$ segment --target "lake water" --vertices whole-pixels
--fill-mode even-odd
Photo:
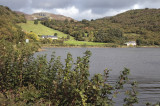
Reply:
[[[61,59],[64,64],[64,59],[65,59],[68,52],[70,52],[75,60],[77,56],[83,56],[83,54],[86,50],[90,50],[92,53],[92,55],[90,59],[90,74],[93,75],[97,73],[103,73],[104,68],[113,69],[110,73],[111,78],[110,79],[113,83],[115,82],[119,74],[124,68],[125,67],[130,69],[131,73],[130,77],[129,75],[131,81],[133,80],[138,82],[138,90],[139,94],[138,96],[139,100],[139,104],[136,106],[145,105],[146,101],[154,103],[158,101],[160,101],[160,48],[43,48],[47,50],[36,53],[35,56],[37,55],[41,55],[48,54],[47,58],[49,59],[53,51],[57,52],[56,53],[56,56],[61,56]],[[122,104],[123,99],[124,95],[122,93],[121,95],[119,95],[117,99],[115,99],[116,102],[116,106],[121,106]]]

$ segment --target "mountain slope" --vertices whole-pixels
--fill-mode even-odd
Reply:
[[[9,8],[4,6],[0,6],[0,39],[1,39],[5,38],[4,39],[9,41],[12,42],[18,42],[24,38],[23,33],[21,30],[21,28],[16,25],[17,23],[26,22],[25,18],[23,16],[19,15],[18,15],[14,12],[9,9]]]
[[[134,38],[133,39],[139,40],[142,44],[149,45],[160,45],[160,9],[151,9],[145,8],[147,9],[142,9],[132,10],[125,12],[121,14],[115,15],[117,16],[112,17],[106,21],[112,22],[111,23],[111,25],[119,25],[122,29],[125,34],[129,36],[127,37],[130,39]],[[134,35],[135,35],[136,33],[136,36],[131,36]],[[101,20],[104,21],[105,19]]]
[[[109,19],[113,22],[111,23],[118,23],[122,25],[122,26],[126,26],[139,27],[144,28],[150,31],[153,31],[160,32],[160,9],[138,9],[136,10],[131,10],[118,15],[111,18]]]

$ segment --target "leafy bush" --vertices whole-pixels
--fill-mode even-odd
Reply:
[[[34,34],[36,33],[31,32],[27,34],[26,33],[26,37],[33,41],[34,42],[39,41],[40,37],[39,39],[38,35]]]
[[[2,105],[12,104],[19,105],[34,105],[38,104],[40,105],[44,104],[55,105],[55,106],[60,105],[89,105],[102,105],[100,106],[112,105],[114,104],[113,97],[118,94],[118,90],[123,88],[123,84],[127,83],[128,78],[129,70],[125,68],[124,71],[122,71],[118,81],[114,86],[107,83],[109,71],[108,69],[104,70],[104,75],[97,74],[91,77],[89,73],[89,59],[91,55],[91,51],[86,51],[84,57],[77,57],[77,60],[74,64],[72,56],[69,52],[67,55],[67,57],[65,60],[65,65],[61,64],[60,57],[57,57],[53,54],[51,57],[50,61],[47,61],[46,56],[39,56],[36,58],[32,57],[31,49],[27,48],[27,45],[18,45],[14,47],[8,43],[6,46],[4,42],[1,44],[5,45],[2,50],[4,55],[0,58],[1,62],[0,81],[0,88],[2,99],[0,99],[0,103],[4,103]],[[125,99],[126,104],[133,104],[138,101],[129,101],[133,99],[131,98]]]

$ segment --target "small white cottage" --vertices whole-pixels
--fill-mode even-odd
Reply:
[[[124,43],[128,46],[136,46],[136,44],[137,46],[136,41],[131,41]]]
[[[46,39],[50,38],[51,39],[55,39],[55,40],[59,38],[57,36],[49,35],[42,35],[41,38],[48,38]]]
[[[26,39],[26,43],[29,43],[29,39]]]

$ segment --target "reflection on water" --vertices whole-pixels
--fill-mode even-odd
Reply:
[[[86,50],[90,50],[92,52],[92,56],[90,59],[90,74],[92,75],[98,73],[103,73],[104,68],[112,69],[111,73],[110,74],[111,78],[110,79],[110,83],[112,83],[116,82],[116,80],[121,70],[125,67],[130,69],[131,71],[131,75],[129,76],[131,81],[138,81],[138,88],[139,96],[140,100],[138,106],[143,104],[147,102],[151,102],[156,103],[154,102],[160,101],[160,53],[160,49],[158,48],[46,48],[45,47],[46,51],[39,52],[34,55],[41,55],[48,54],[47,58],[49,59],[53,51],[57,52],[56,53],[56,56],[61,56],[61,59],[63,63],[67,53],[70,52],[75,60],[77,56],[83,56],[83,54]],[[126,96],[122,94],[116,100],[116,104],[117,106],[122,103],[123,100],[121,98]]]

